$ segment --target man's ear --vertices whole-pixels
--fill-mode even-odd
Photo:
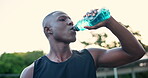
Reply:
[[[53,32],[52,33],[52,28],[50,27],[44,27],[44,32],[47,34],[52,34]]]

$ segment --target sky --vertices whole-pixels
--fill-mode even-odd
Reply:
[[[62,11],[66,13],[71,17],[75,24],[78,20],[80,20],[84,14],[92,9],[100,8],[104,7],[109,9],[111,13],[112,16],[118,21],[126,25],[130,25],[133,30],[138,31],[140,32],[142,41],[144,44],[148,45],[148,37],[147,33],[148,33],[147,27],[148,25],[147,21],[148,15],[148,4],[147,6],[148,1],[146,0],[0,0],[0,51],[1,53],[6,52],[24,52],[36,50],[43,50],[45,53],[49,52],[50,48],[49,47],[49,43],[45,36],[43,32],[42,25],[42,21],[45,16],[51,12],[57,10]],[[90,32],[92,31],[82,31],[77,33],[77,40],[76,42],[71,44],[71,48],[74,49],[83,49],[84,47],[85,46],[80,43],[80,41],[93,41],[93,37],[92,39]],[[110,32],[109,30],[104,28],[101,28],[97,30],[93,30],[99,33],[106,32]],[[110,40],[114,40],[115,36],[111,34]],[[94,45],[93,45],[90,47],[99,47]]]

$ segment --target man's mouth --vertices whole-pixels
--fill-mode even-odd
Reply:
[[[75,34],[76,34],[76,32],[73,28],[72,26],[70,29],[70,31]]]
[[[72,26],[70,30],[77,31],[79,30],[74,26],[73,27]]]
[[[74,30],[74,27],[71,27],[70,30]]]

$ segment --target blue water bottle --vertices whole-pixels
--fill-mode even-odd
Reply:
[[[73,28],[75,31],[82,31],[87,29],[83,27],[86,26],[93,26],[99,23],[100,22],[101,22],[109,18],[110,18],[110,14],[109,10],[108,10],[104,8],[103,8],[98,11],[97,12],[95,16],[90,15],[92,16],[86,16],[81,20],[79,20]]]

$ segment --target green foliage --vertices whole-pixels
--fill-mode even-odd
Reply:
[[[90,45],[91,44],[84,41],[80,43],[87,45],[86,46]]]
[[[9,73],[14,74],[20,74],[23,69],[27,66],[29,65],[35,60],[41,56],[45,55],[43,53],[43,51],[32,51],[34,52],[20,53],[3,53],[0,58],[0,74],[11,74]]]
[[[130,74],[122,74],[124,75],[120,75],[117,77],[122,78],[132,78],[132,75]]]
[[[137,78],[148,78],[148,71],[139,73],[136,74]]]

